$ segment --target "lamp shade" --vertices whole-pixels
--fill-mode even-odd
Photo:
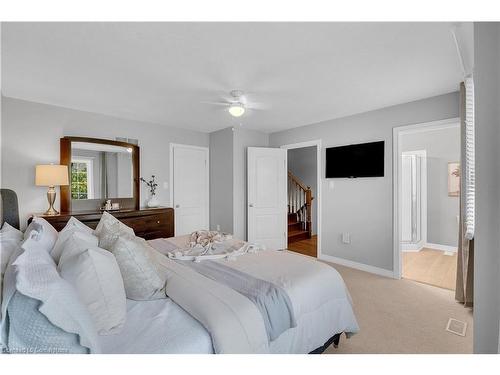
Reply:
[[[64,186],[69,184],[68,175],[68,167],[65,165],[36,165],[36,175],[35,180],[36,186]]]

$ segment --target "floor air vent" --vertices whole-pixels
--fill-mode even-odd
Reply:
[[[450,318],[447,325],[446,330],[447,331],[460,336],[466,336],[467,324],[467,323],[456,319]]]

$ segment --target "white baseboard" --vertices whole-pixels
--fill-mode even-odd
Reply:
[[[318,259],[338,264],[344,266],[375,274],[386,277],[390,278],[394,278],[394,272],[390,270],[380,268],[344,259],[324,254],[321,254]]]
[[[453,246],[444,245],[431,243],[426,243],[424,246],[424,247],[433,249],[438,250],[449,252],[457,252],[458,250],[458,248]]]
[[[405,252],[419,252],[424,247],[422,243],[403,243],[401,246],[402,251]]]

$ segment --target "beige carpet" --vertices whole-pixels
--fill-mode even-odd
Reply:
[[[472,339],[473,330],[471,310],[464,307],[454,301],[454,292],[408,280],[395,280],[337,265],[332,265],[340,272],[346,283],[353,299],[355,312],[360,328],[360,332],[349,339],[342,335],[339,348],[330,347],[325,353],[349,353],[472,353],[473,348]],[[468,326],[466,336],[462,337],[446,331],[446,326],[450,317],[467,322]]]
[[[457,263],[457,254],[447,255],[442,251],[425,248],[417,252],[402,252],[402,274],[403,278],[409,279],[448,289],[455,291]]]

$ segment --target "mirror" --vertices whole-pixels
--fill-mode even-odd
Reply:
[[[135,144],[119,141],[92,138],[76,137],[62,137],[60,141],[60,164],[68,166],[70,186],[61,186],[61,212],[97,211],[102,208],[106,200],[110,200],[121,209],[139,209],[139,147]]]
[[[80,142],[74,142],[71,149],[70,184],[71,200],[133,198],[133,177],[132,148],[128,147],[94,143]]]

